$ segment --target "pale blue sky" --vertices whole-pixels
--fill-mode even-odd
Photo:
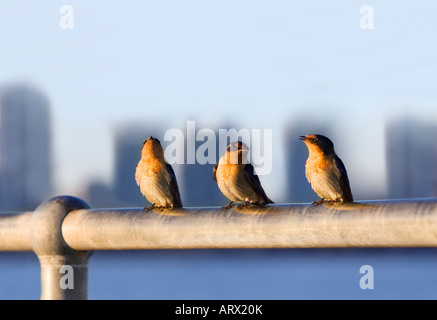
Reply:
[[[219,125],[229,120],[241,127],[274,129],[274,170],[271,175],[262,178],[270,194],[282,194],[286,162],[283,158],[283,129],[301,113],[333,122],[337,151],[347,166],[357,199],[368,190],[384,191],[385,186],[383,125],[386,117],[400,116],[405,111],[437,123],[437,40],[437,2],[433,1],[300,1],[206,1],[202,0],[140,1],[10,1],[0,0],[0,85],[24,81],[35,85],[48,96],[52,105],[57,193],[79,194],[90,179],[102,179],[110,184],[112,176],[114,128],[120,125],[162,123],[168,128],[184,125],[186,120],[197,120],[202,127]],[[74,30],[64,30],[59,27],[60,7],[67,4],[74,8]],[[374,9],[374,30],[362,30],[359,25],[361,5],[372,5]]]

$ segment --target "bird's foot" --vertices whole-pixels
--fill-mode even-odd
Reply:
[[[329,204],[333,204],[342,203],[343,201],[342,199],[338,198],[334,200],[324,201],[327,202]]]
[[[247,201],[245,202],[243,203],[245,204],[239,204],[238,203],[237,208],[240,208],[238,209],[249,207],[253,205],[248,201]]]
[[[155,209],[162,210],[160,211],[167,209],[172,208],[172,205],[170,204],[166,204],[168,205],[159,206],[155,206]]]
[[[154,203],[152,204],[148,207],[144,207],[143,210],[144,211],[148,212],[149,211],[154,209],[157,208],[155,204]]]
[[[222,207],[222,210],[227,210],[235,206],[234,202],[232,201],[226,206]]]
[[[143,210],[147,212],[151,210],[162,210],[172,208],[174,207],[170,204],[169,204],[162,206],[157,206],[157,205],[153,203],[153,204],[148,207],[144,207]]]
[[[318,206],[326,202],[328,202],[323,198],[322,198],[318,201],[313,201],[312,205],[317,207]]]

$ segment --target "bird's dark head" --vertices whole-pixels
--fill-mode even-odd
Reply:
[[[316,134],[314,135],[300,136],[300,140],[304,141],[308,148],[310,152],[314,151],[317,152],[321,152],[325,155],[328,155],[335,154],[334,147],[334,146],[331,140],[323,135]]]
[[[233,142],[228,145],[226,149],[227,152],[247,152],[249,151],[249,147],[248,149],[247,145],[240,141],[236,142]]]
[[[242,164],[242,163],[246,164],[248,155],[249,149],[247,145],[240,141],[236,141],[238,142],[233,142],[228,145],[226,149],[227,159],[228,159],[228,163],[235,164]]]
[[[150,137],[144,140],[143,143],[143,148],[145,144],[150,142],[151,143],[156,143],[160,144],[160,141],[152,136],[150,136]]]
[[[159,140],[151,136],[150,137],[144,140],[142,150],[142,156],[148,156],[163,157],[164,155],[163,150],[161,144]]]

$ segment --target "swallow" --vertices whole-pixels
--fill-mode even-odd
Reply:
[[[262,186],[258,177],[255,173],[254,168],[247,160],[249,148],[243,143],[239,141],[231,143],[227,146],[226,151],[215,166],[213,170],[213,177],[221,192],[231,201],[226,207],[222,207],[223,210],[228,209],[234,206],[234,202],[244,203],[237,206],[240,208],[251,205],[255,205],[264,206],[268,204],[273,204],[274,202],[268,198]]]
[[[141,192],[152,205],[143,209],[148,211],[154,208],[158,208],[162,209],[167,208],[178,208],[183,207],[175,174],[171,165],[165,162],[163,149],[158,139],[149,136],[143,143],[140,160],[136,167],[135,178]]]
[[[306,177],[312,188],[321,199],[317,202],[313,202],[313,205],[318,205],[326,202],[333,203],[354,202],[346,169],[343,163],[334,150],[334,145],[330,139],[322,135],[308,135],[306,136],[300,136],[300,140],[304,141],[309,151],[309,155],[305,165],[306,171]]]

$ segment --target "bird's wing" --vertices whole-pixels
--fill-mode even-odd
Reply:
[[[353,196],[351,190],[349,181],[346,169],[343,163],[340,158],[336,155],[335,154],[334,160],[335,164],[339,171],[339,180],[340,184],[343,194],[343,201],[346,202],[353,202]]]
[[[214,166],[213,171],[213,178],[215,182],[217,182],[217,178],[216,174],[218,166],[218,163]]]
[[[263,200],[264,204],[273,204],[274,202],[268,198],[264,190],[261,185],[259,178],[255,173],[254,171],[254,167],[249,163],[245,165],[244,171],[245,175],[249,182],[256,192]]]
[[[172,196],[174,202],[173,207],[175,208],[179,208],[183,206],[179,190],[178,185],[175,174],[171,165],[167,163],[166,164],[166,170],[169,175],[170,179],[170,183],[169,185]]]

